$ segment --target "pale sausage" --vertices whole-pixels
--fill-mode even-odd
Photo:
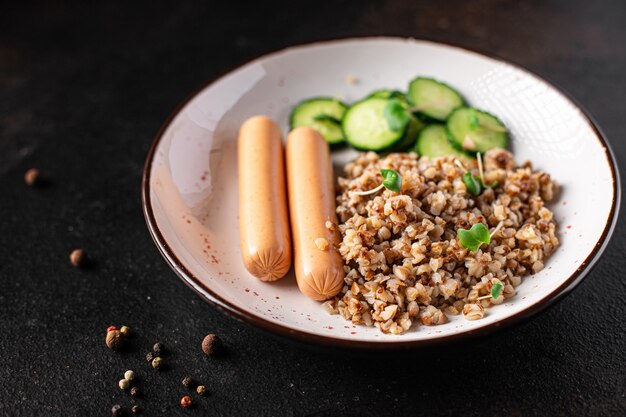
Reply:
[[[327,220],[337,224],[335,209],[334,182],[329,147],[323,137],[314,130],[306,127],[295,128],[287,137],[286,159],[290,216],[295,258],[294,266],[298,286],[304,294],[316,300],[325,300],[337,294],[343,286],[344,278],[343,261],[336,248],[340,238],[337,229],[332,232],[326,227]]]
[[[239,209],[240,243],[244,265],[251,274],[264,281],[274,281],[283,277],[290,270],[292,256],[286,193],[284,158],[280,129],[272,120],[264,116],[256,116],[247,120],[240,128],[238,140]]]

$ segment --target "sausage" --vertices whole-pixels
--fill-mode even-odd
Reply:
[[[302,293],[315,300],[325,300],[337,294],[343,286],[344,278],[343,261],[336,248],[340,238],[336,229],[332,233],[326,226],[327,220],[337,224],[335,209],[334,182],[329,147],[321,135],[311,128],[301,127],[293,130],[288,136],[286,148],[286,158],[290,215],[295,257],[294,265],[297,283]]]
[[[286,191],[283,146],[279,127],[270,119],[264,116],[254,116],[246,121],[240,128],[238,140],[239,209],[240,239],[241,252],[245,267],[254,276],[264,281],[274,281],[283,277],[290,269],[292,256]]]

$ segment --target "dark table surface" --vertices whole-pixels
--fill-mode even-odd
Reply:
[[[626,331],[625,226],[619,223],[613,239],[597,267],[573,293],[555,307],[519,327],[457,345],[400,353],[356,354],[302,346],[262,332],[229,317],[196,296],[166,265],[147,232],[141,209],[140,188],[143,162],[152,139],[164,119],[187,94],[209,79],[252,58],[289,45],[325,39],[371,35],[409,36],[455,43],[507,58],[553,80],[586,106],[604,130],[622,167],[626,166],[626,112],[626,3],[619,1],[457,1],[435,2],[401,1],[294,1],[254,7],[238,2],[123,2],[7,4],[0,8],[0,329],[0,416],[109,416],[112,404],[141,404],[146,415],[287,416],[381,416],[626,415]],[[127,324],[137,333],[128,350],[119,354],[104,347],[105,328],[112,324]],[[204,382],[211,393],[190,411],[177,405],[185,390],[179,381],[187,373]],[[208,331],[222,334],[229,348],[226,356],[210,360],[201,356],[199,342]],[[170,347],[169,368],[161,373],[151,371],[142,356],[158,340]],[[135,401],[116,386],[125,369],[135,369],[146,395]],[[74,247],[83,247],[95,262],[89,270],[78,270],[69,265],[68,254]],[[28,188],[22,175],[30,167],[40,168],[49,182],[46,187]]]

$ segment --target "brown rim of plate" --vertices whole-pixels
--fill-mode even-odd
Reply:
[[[577,286],[597,262],[607,246],[617,221],[617,215],[621,200],[620,179],[614,154],[605,136],[589,113],[568,93],[545,78],[519,65],[487,53],[443,42],[421,39],[394,37],[352,37],[350,38],[333,39],[294,46],[263,54],[235,67],[204,83],[178,105],[161,126],[151,144],[144,168],[142,182],[142,205],[148,229],[159,250],[170,266],[182,280],[202,297],[239,319],[269,332],[300,341],[335,347],[376,350],[425,347],[469,338],[478,335],[484,335],[519,323],[561,300]],[[265,320],[250,313],[224,299],[207,287],[185,267],[165,240],[157,225],[150,199],[150,173],[155,151],[165,131],[174,119],[189,101],[210,85],[219,80],[225,75],[259,59],[283,52],[293,47],[304,47],[355,40],[373,40],[422,41],[454,48],[473,53],[513,66],[547,83],[575,106],[587,120],[604,150],[611,172],[613,183],[613,200],[608,220],[602,233],[593,250],[570,277],[555,290],[523,311],[484,327],[456,334],[426,340],[390,342],[351,341],[297,330]]]

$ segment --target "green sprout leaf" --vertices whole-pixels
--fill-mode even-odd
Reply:
[[[472,226],[469,230],[463,229],[457,230],[457,235],[459,239],[460,244],[464,247],[471,251],[475,251],[483,244],[489,244],[491,241],[491,237],[489,231],[485,225],[481,223],[477,223]]]
[[[387,104],[384,109],[383,113],[389,127],[393,131],[403,131],[410,120],[410,116],[405,108],[400,101],[394,98],[394,99],[389,100]]]
[[[318,114],[314,116],[313,115],[313,120],[318,121],[327,121],[335,123],[340,124],[340,121],[334,117],[326,114]]]
[[[469,123],[471,130],[474,130],[479,126],[480,122],[478,117],[474,108],[470,108],[468,111],[468,115]]]
[[[463,181],[469,193],[475,196],[480,195],[481,191],[481,182],[470,172],[465,172],[463,175]]]
[[[498,299],[502,293],[503,289],[503,284],[499,282],[498,282],[494,284],[493,285],[490,292],[493,299]]]
[[[381,169],[380,172],[383,178],[383,183],[384,187],[392,191],[396,192],[400,192],[402,185],[402,178],[400,174],[396,171],[392,169]]]

